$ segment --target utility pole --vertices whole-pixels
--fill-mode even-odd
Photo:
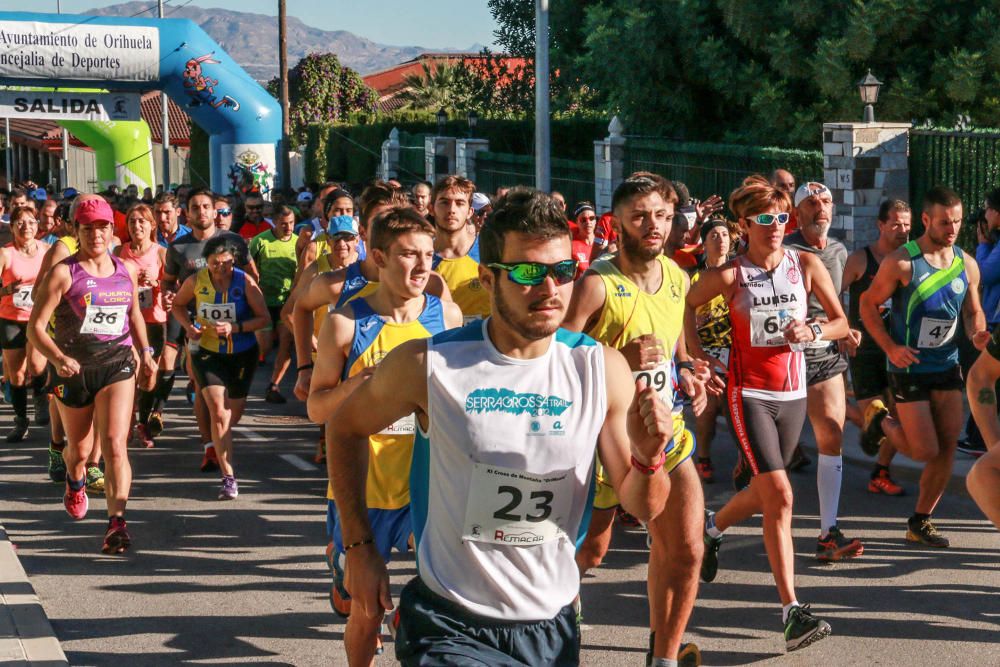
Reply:
[[[69,187],[68,178],[69,178],[68,171],[69,134],[67,129],[63,127],[61,130],[61,151],[59,177],[60,188],[64,190]],[[57,14],[61,14],[61,1],[57,0]]]
[[[278,0],[279,8],[279,66],[280,88],[280,101],[282,112],[282,135],[280,145],[280,181],[279,187],[287,190],[291,190],[290,157],[289,159],[290,142],[289,94],[288,85],[287,44],[286,15],[286,0]]]
[[[161,133],[162,163],[161,171],[163,192],[168,192],[170,181],[170,148],[169,125],[169,101],[164,90],[160,89],[160,93],[161,97],[162,123]],[[164,18],[164,5],[163,0],[158,0],[158,6],[159,18]]]
[[[535,90],[536,94],[535,127],[535,145],[536,167],[535,171],[536,189],[548,193],[551,189],[551,179],[550,150],[551,144],[549,110],[549,39],[548,26],[549,0],[535,0],[535,25],[536,39],[535,62]]]

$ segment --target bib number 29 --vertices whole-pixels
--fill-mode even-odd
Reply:
[[[523,500],[523,493],[517,486],[499,486],[497,495],[509,495],[510,499],[508,503],[493,513],[493,517],[500,520],[514,522],[524,521],[536,523],[547,520],[552,512],[552,502],[555,495],[550,491],[544,490],[531,492],[529,496],[529,503],[534,503],[533,511],[537,513],[515,514],[513,510],[519,509]]]

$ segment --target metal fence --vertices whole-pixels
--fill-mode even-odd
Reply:
[[[823,179],[823,157],[821,152],[778,148],[685,142],[643,137],[627,137],[625,144],[625,172],[650,171],[685,184],[693,197],[704,199],[715,193],[725,198],[750,174],[758,173],[766,175],[778,168],[786,169],[795,175],[798,182]]]
[[[933,186],[943,185],[955,190],[961,197],[964,203],[964,210],[967,215],[981,207],[985,195],[991,190],[1000,186],[1000,133],[976,132],[956,132],[921,130],[912,130],[909,139],[909,154],[910,196],[915,222],[919,221],[924,194]],[[975,232],[970,225],[963,229],[963,241],[968,235],[974,245]]]
[[[426,179],[425,146],[425,138],[430,134],[413,134],[401,131],[399,135],[400,150],[399,155],[399,179],[405,185],[409,186]]]
[[[486,152],[481,152],[476,155],[476,184],[479,191],[491,194],[499,187],[509,187],[517,185],[533,185],[535,181],[535,160],[533,156]],[[551,174],[552,188],[562,193],[570,209],[578,201],[592,201],[594,196],[595,178],[593,161],[554,158],[551,162]]]

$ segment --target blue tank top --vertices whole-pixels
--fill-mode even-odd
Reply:
[[[346,267],[346,273],[340,296],[334,307],[338,308],[351,301],[353,297],[359,294],[370,283],[362,273],[361,268],[361,259]]]
[[[934,373],[949,369],[959,363],[956,335],[958,320],[968,288],[968,279],[965,269],[963,252],[955,245],[951,266],[940,270],[927,262],[917,242],[910,241],[904,246],[911,260],[912,276],[909,284],[896,290],[892,299],[891,332],[893,341],[919,350],[919,363],[906,368],[900,368],[887,361],[889,372],[919,374]]]

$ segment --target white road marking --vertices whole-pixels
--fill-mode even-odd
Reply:
[[[298,469],[303,471],[312,472],[316,471],[319,468],[313,464],[308,462],[301,457],[295,454],[287,454],[280,454],[279,457]]]
[[[252,441],[259,442],[267,440],[265,437],[246,427],[241,426],[233,429],[238,433],[244,436],[247,440]]]

